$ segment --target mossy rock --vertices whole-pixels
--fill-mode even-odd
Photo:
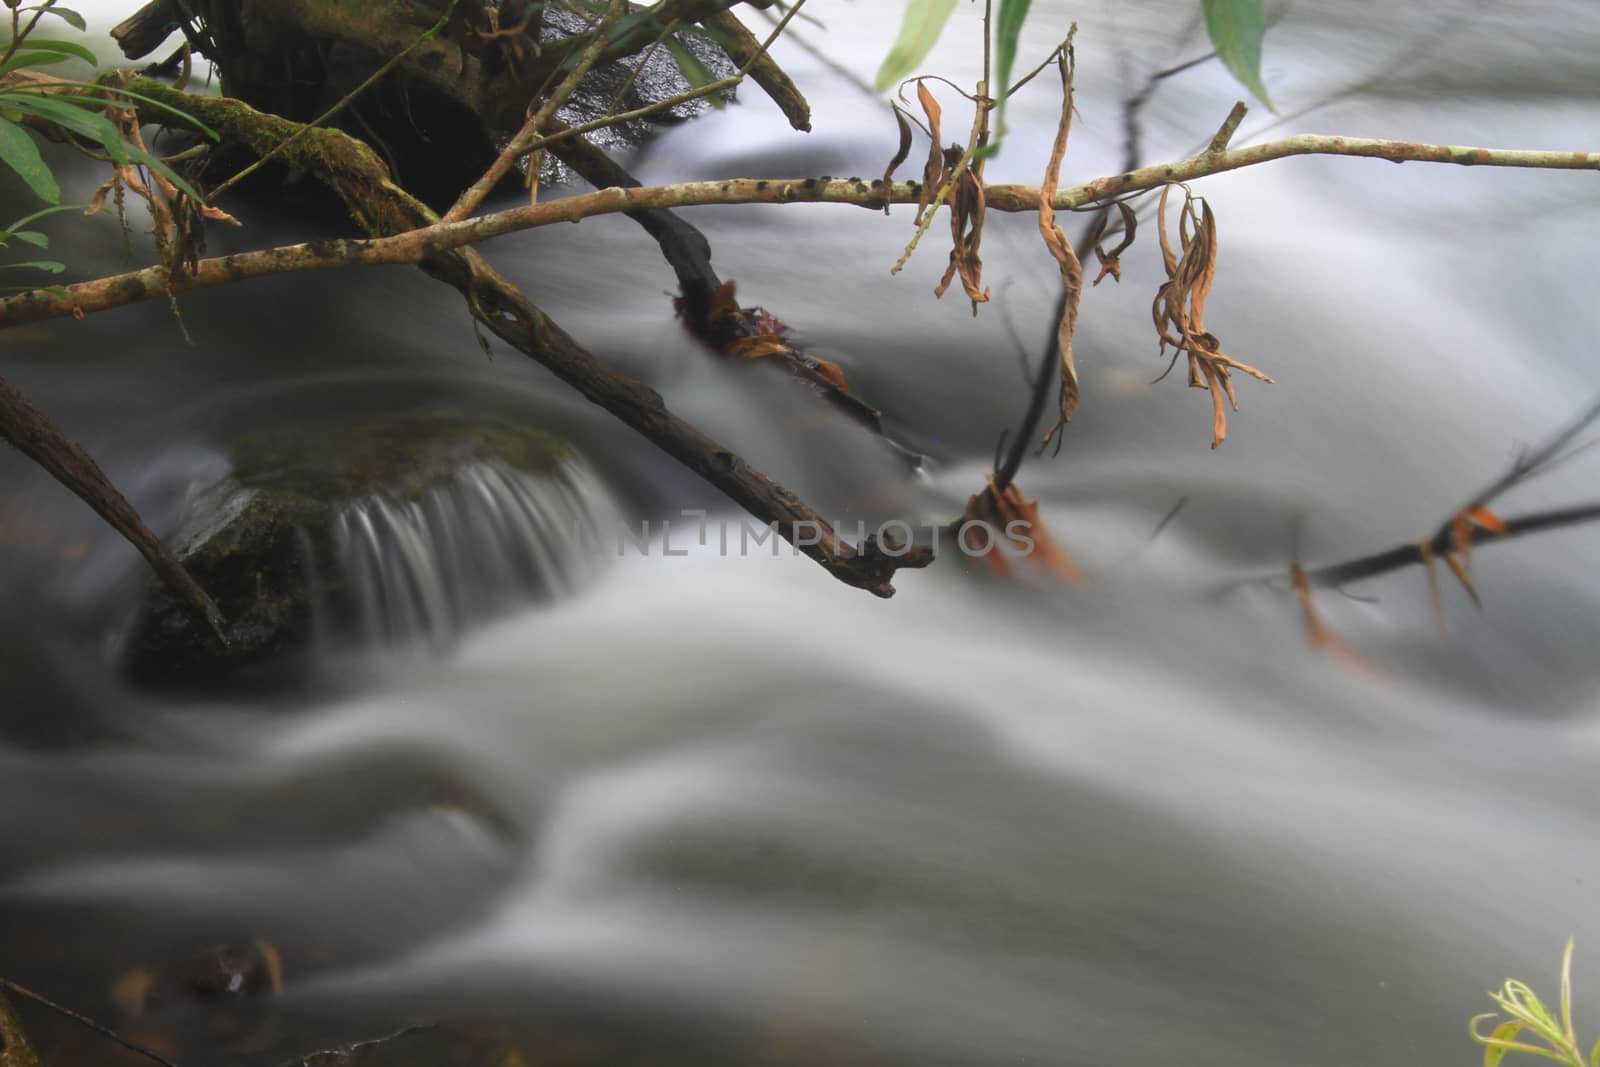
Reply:
[[[540,479],[561,480],[578,460],[570,446],[537,426],[491,417],[409,412],[334,417],[249,433],[229,445],[230,471],[225,477],[191,489],[174,543],[174,553],[217,603],[229,623],[225,648],[161,587],[151,584],[122,652],[124,669],[135,681],[164,688],[238,680],[290,680],[302,676],[319,627],[337,634],[352,615],[350,578],[337,563],[336,525],[352,505],[377,498],[401,509],[457,482],[475,464]]]

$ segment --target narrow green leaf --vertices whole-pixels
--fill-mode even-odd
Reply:
[[[1266,26],[1262,0],[1203,0],[1204,15],[1208,33],[1219,57],[1230,72],[1255,96],[1271,110],[1272,105],[1261,77],[1262,46]]]
[[[74,10],[58,7],[51,7],[42,9],[47,13],[62,19],[79,31],[86,32],[88,28],[86,21],[83,16]]]
[[[1523,1024],[1514,1020],[1501,1023],[1489,1034],[1489,1042],[1503,1042],[1507,1044],[1492,1044],[1485,1041],[1484,1067],[1497,1067],[1509,1049],[1509,1045],[1522,1028]]]
[[[18,109],[52,121],[73,132],[97,142],[118,165],[138,163],[159,174],[187,195],[197,200],[204,200],[198,192],[166,164],[148,152],[122,140],[120,131],[106,115],[85,109],[96,104],[92,101],[81,104],[66,101],[84,101],[85,98],[52,97],[36,95],[13,94],[0,99]]]
[[[34,140],[22,127],[8,120],[0,119],[0,160],[17,172],[37,196],[49,203],[59,203],[60,191],[50,167],[45,163]]]
[[[29,51],[25,47],[20,49],[8,60],[0,66],[0,75],[8,74],[17,69],[47,66],[68,61],[70,57],[47,51]]]
[[[715,76],[693,52],[680,40],[675,36],[669,36],[662,42],[673,58],[686,81],[692,89],[699,89],[718,80]],[[718,93],[711,93],[702,98],[717,108],[724,108],[726,103]]]
[[[876,75],[875,86],[878,91],[886,91],[913,73],[933,48],[956,6],[956,0],[908,0],[899,35]]]
[[[0,263],[0,268],[31,268],[57,274],[64,272],[66,268],[65,264],[55,261],[40,260],[14,263]]]
[[[92,91],[83,95],[62,98],[81,102],[86,105],[119,106],[124,102],[119,98],[124,97],[138,101],[170,114],[196,129],[212,140],[220,140],[219,134],[191,114],[164,102],[127,88],[112,89],[95,82],[63,81],[52,83]]]
[[[48,216],[66,212],[83,210],[86,206],[81,204],[68,204],[66,205],[56,205],[42,209],[11,222],[5,229],[8,234],[17,231],[22,227]]]
[[[12,231],[2,236],[12,238],[40,248],[49,248],[49,237],[41,232],[21,230],[23,231]]]
[[[997,154],[1002,140],[1007,132],[1005,114],[1009,93],[1010,81],[1017,53],[1021,30],[1029,12],[1031,0],[1002,0],[997,19],[995,50],[996,63],[994,84],[990,86],[989,93],[998,99],[995,127],[990,140],[979,152],[979,158],[987,158]]]
[[[19,47],[39,51],[55,52],[83,60],[93,66],[98,66],[98,61],[94,53],[86,47],[75,42],[41,38],[30,35],[23,40]]]

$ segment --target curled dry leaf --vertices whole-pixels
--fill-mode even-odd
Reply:
[[[1120,230],[1116,226],[1106,227],[1103,222],[1108,216],[1102,216],[1101,228],[1093,235],[1093,248],[1100,267],[1092,283],[1097,286],[1108,274],[1118,283],[1121,279],[1121,268],[1120,255],[1134,244],[1137,231],[1137,216],[1131,205],[1124,201],[1116,204],[1120,218]],[[1109,250],[1105,247],[1105,240],[1118,233],[1122,233],[1122,240],[1114,247]]]
[[[1057,543],[1041,519],[1037,503],[1024,497],[1014,482],[999,490],[991,473],[984,489],[969,498],[958,528],[970,522],[984,523],[997,533],[990,539],[987,551],[976,554],[1004,576],[1011,576],[1011,565],[999,547],[1013,529],[1023,534],[1032,542],[1032,549],[1023,558],[1043,567],[1062,580],[1078,587],[1089,585],[1088,575]]]
[[[1163,188],[1158,216],[1160,246],[1168,280],[1160,287],[1151,308],[1163,355],[1168,345],[1175,347],[1174,362],[1181,353],[1188,356],[1188,385],[1209,390],[1213,404],[1213,449],[1226,439],[1226,413],[1224,400],[1237,411],[1237,401],[1230,373],[1236,369],[1270,384],[1270,376],[1223,353],[1217,338],[1206,330],[1203,319],[1205,301],[1215,280],[1217,257],[1217,225],[1210,205],[1185,191],[1185,202],[1179,213],[1180,249],[1175,254],[1168,235],[1167,209],[1172,186]]]
[[[1487,530],[1497,535],[1503,535],[1508,531],[1505,522],[1489,508],[1476,504],[1457,512],[1446,523],[1449,546],[1443,553],[1435,552],[1435,538],[1426,539],[1417,546],[1418,554],[1426,569],[1431,600],[1441,637],[1448,635],[1436,562],[1441,559],[1477,607],[1482,608],[1481,597],[1470,575],[1470,565],[1475,527]]]
[[[948,267],[940,283],[935,290],[935,295],[941,297],[958,274],[976,315],[977,304],[990,300],[990,290],[982,285],[982,262],[979,254],[986,211],[986,201],[980,173],[969,166],[962,169],[949,198],[952,244]],[[960,166],[961,150],[952,145],[956,157],[951,167]]]
[[[1074,248],[1056,221],[1052,201],[1059,185],[1061,167],[1069,139],[1074,103],[1074,62],[1070,42],[1057,59],[1062,82],[1062,106],[1057,132],[1041,186],[1038,224],[1045,246],[1057,262],[1065,295],[1060,319],[1057,325],[1057,342],[1060,354],[1059,419],[1047,433],[1040,448],[1046,446],[1072,417],[1080,401],[1081,391],[1074,355],[1073,340],[1083,284],[1082,266]]]
[[[892,201],[891,193],[894,171],[908,158],[913,142],[913,134],[911,124],[904,112],[896,102],[892,108],[898,126],[899,140],[897,151],[887,166],[883,178],[884,201],[883,208],[885,215],[889,215]]]
[[[930,151],[925,166],[914,224],[920,226],[936,192],[945,182],[947,175],[947,155],[942,145],[941,122],[941,109],[936,99],[920,78],[916,84],[918,99],[927,118],[930,135]]]
[[[1349,670],[1375,680],[1382,680],[1387,676],[1372,660],[1349,644],[1323,623],[1315,607],[1312,589],[1308,575],[1297,562],[1291,565],[1290,578],[1301,609],[1304,634],[1308,646],[1329,656]]]

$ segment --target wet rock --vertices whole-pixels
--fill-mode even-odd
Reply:
[[[126,674],[143,684],[164,687],[236,681],[290,680],[303,676],[310,652],[329,643],[449,643],[464,624],[513,604],[571,587],[586,556],[583,543],[605,494],[567,444],[536,427],[506,420],[450,414],[407,413],[333,418],[249,434],[231,445],[227,476],[191,488],[173,550],[229,619],[228,644],[223,647],[161,588],[151,587],[128,634],[122,659]]]

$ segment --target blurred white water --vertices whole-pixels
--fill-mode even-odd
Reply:
[[[1450,638],[1437,637],[1422,574],[1401,573],[1319,601],[1328,622],[1381,667],[1382,679],[1357,677],[1303,647],[1295,603],[1272,589],[1209,598],[1224,580],[1285,569],[1296,523],[1307,562],[1327,562],[1417,538],[1600,389],[1591,358],[1596,175],[1300,159],[1198,182],[1221,218],[1222,271],[1206,319],[1230,352],[1273,373],[1277,386],[1244,383],[1225,447],[1208,451],[1209,403],[1160,371],[1147,320],[1160,266],[1146,229],[1123,278],[1087,294],[1080,333],[1086,397],[1061,456],[1023,469],[1056,535],[1097,578],[1089,591],[1002,585],[952,567],[901,574],[895,599],[875,602],[791,556],[624,552],[593,587],[470,636],[453,656],[368,664],[341,693],[272,717],[251,705],[193,707],[134,696],[17,618],[5,663],[18,701],[64,716],[92,707],[125,735],[84,755],[0,749],[0,908],[45,930],[112,927],[107,943],[137,959],[219,935],[332,945],[337,962],[291,978],[278,1010],[355,1037],[421,1016],[602,1017],[620,1032],[712,1034],[710,1062],[1451,1064],[1476,1056],[1464,1025],[1512,973],[1550,992],[1562,941],[1578,935],[1578,1018],[1600,1021],[1594,917],[1599,591],[1593,530],[1487,547],[1474,560],[1486,610],[1447,589]],[[881,492],[909,511],[955,513],[1025,397],[1008,315],[1031,346],[1046,332],[1052,271],[1030,219],[992,219],[984,257],[997,300],[981,314],[930,294],[945,257],[932,241],[902,277],[886,273],[910,234],[910,214],[751,207],[700,211],[721,272],[789,322],[937,462],[925,483],[908,479],[848,427],[806,433],[769,390],[714,364],[682,339],[659,292],[673,283],[651,246],[622,218],[500,241],[487,250],[571,331],[783,481],[843,512]],[[123,313],[117,358],[89,343],[94,320],[39,337],[16,378],[131,475],[145,455],[218,435],[193,388],[241,394],[298,375],[352,392],[408,376],[555,417],[645,517],[716,503],[669,465],[506,353],[484,362],[450,297],[409,276],[351,275],[185,298],[203,355],[179,352],[160,314]],[[1298,4],[1269,34],[1266,76],[1283,120],[1249,119],[1238,140],[1304,130],[1533,148],[1597,148],[1600,18],[1590,4]],[[672,132],[632,164],[640,177],[877,175],[892,148],[893,121],[807,55],[781,55],[815,105],[817,134],[789,135],[757,98]],[[1068,181],[1118,168],[1122,97],[1151,71],[1203,54],[1190,3],[1075,8],[1039,0],[1034,61],[1079,18],[1080,96]],[[1146,159],[1183,155],[1210,136],[1239,89],[1212,63],[1165,81],[1144,113]],[[815,1],[830,57],[871,76],[899,5]],[[1036,181],[1058,104],[1042,81],[1012,108],[1013,135],[990,177]],[[1506,512],[1594,497],[1592,457],[1519,490]],[[328,350],[277,344],[268,299],[314,302]],[[152,406],[182,395],[190,415],[158,420],[120,407],[119,374]],[[972,37],[956,28],[930,65],[970,81]],[[102,952],[62,949],[92,998]],[[1191,502],[1153,543],[1153,526],[1183,496]],[[36,480],[24,499],[65,511]]]

